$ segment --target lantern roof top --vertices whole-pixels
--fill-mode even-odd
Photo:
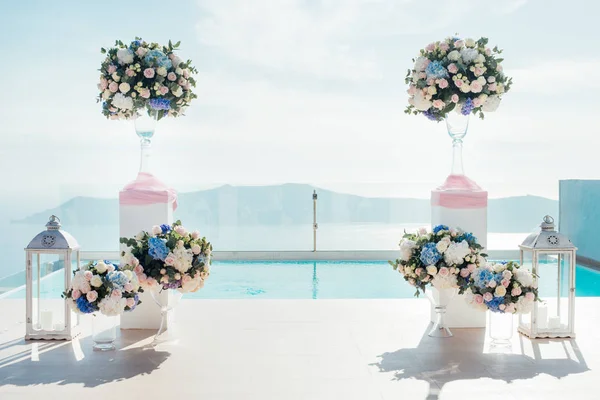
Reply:
[[[79,249],[79,245],[75,238],[67,232],[61,229],[60,219],[53,214],[49,219],[48,223],[46,223],[46,229],[35,236],[30,242],[26,248],[26,250],[64,250],[73,249],[71,250]]]
[[[521,249],[534,250],[553,250],[557,251],[576,250],[576,248],[567,236],[555,230],[554,219],[547,214],[540,225],[541,230],[539,232],[535,232],[529,235],[519,246]]]

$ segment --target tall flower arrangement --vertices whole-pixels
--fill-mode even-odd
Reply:
[[[431,120],[442,121],[449,112],[455,111],[463,115],[478,114],[483,120],[485,112],[493,112],[498,108],[503,94],[509,91],[513,79],[503,73],[501,49],[488,47],[488,39],[483,37],[477,40],[469,39],[464,40],[456,37],[451,37],[441,41],[431,43],[421,50],[419,56],[415,59],[413,68],[409,69],[405,80],[408,85],[409,103],[405,111],[408,114],[422,114]]]
[[[159,119],[167,116],[174,117],[182,115],[192,99],[197,97],[191,89],[196,86],[196,81],[193,76],[197,71],[191,64],[191,60],[184,61],[174,52],[179,49],[180,42],[173,44],[170,40],[167,46],[162,46],[157,43],[149,43],[138,38],[127,45],[118,39],[115,43],[115,47],[100,50],[106,56],[100,67],[100,81],[97,86],[100,91],[97,101],[102,103],[102,113],[109,119],[130,119],[143,112],[157,111]]]
[[[399,272],[410,285],[416,288],[415,296],[419,296],[420,291],[424,291],[429,284],[440,289],[455,287],[459,288],[459,293],[463,293],[469,286],[471,273],[481,266],[485,264],[487,255],[482,252],[483,248],[472,234],[443,225],[439,225],[434,227],[431,233],[422,228],[416,233],[406,233],[400,243],[400,258],[394,261],[389,261],[393,268]]]
[[[136,275],[131,268],[121,268],[107,261],[94,261],[78,268],[74,273],[70,288],[62,294],[73,311],[80,314],[86,314],[98,312],[108,316],[115,316],[127,311],[133,311],[140,302],[138,294],[144,292]]]
[[[533,276],[529,270],[520,267],[518,263],[512,262],[502,262],[479,266],[471,275],[465,300],[474,307],[483,311],[488,310],[499,313],[521,313],[525,314],[531,311],[534,301],[539,301],[538,290],[534,283]]]
[[[176,289],[182,292],[194,292],[202,288],[209,275],[212,255],[212,245],[197,231],[190,232],[182,226],[181,221],[177,221],[171,225],[154,226],[151,232],[142,231],[133,238],[121,238],[120,242],[128,246],[127,251],[122,252],[121,264],[135,272],[142,286],[148,288]]]

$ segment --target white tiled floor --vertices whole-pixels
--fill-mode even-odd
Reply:
[[[600,299],[577,298],[577,340],[531,341],[515,333],[512,350],[502,353],[491,352],[483,329],[455,329],[453,339],[434,339],[426,336],[429,312],[427,300],[183,300],[178,309],[179,344],[154,347],[149,346],[153,332],[141,331],[122,331],[117,343],[118,351],[104,353],[92,352],[89,334],[73,342],[23,342],[23,301],[0,300],[0,399],[56,398],[67,399],[100,399],[127,396],[150,399],[186,395],[204,399],[350,400],[391,399],[600,399]]]

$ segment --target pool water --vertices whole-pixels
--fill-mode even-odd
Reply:
[[[391,268],[386,261],[316,261],[263,262],[215,261],[211,268],[211,274],[204,288],[195,293],[187,293],[184,298],[193,299],[370,299],[393,298],[412,298],[415,290],[403,280],[402,276]],[[600,272],[581,266],[577,266],[576,275],[576,296],[600,296]],[[41,298],[59,298],[63,287],[63,271],[59,270],[42,279]],[[552,280],[540,280],[540,297],[553,295],[552,289]],[[24,298],[25,292],[24,287],[6,294],[6,298]]]

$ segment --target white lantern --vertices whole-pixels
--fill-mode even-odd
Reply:
[[[46,225],[47,229],[36,236],[25,249],[26,255],[26,340],[35,339],[45,339],[70,340],[78,334],[79,316],[72,311],[65,300],[61,298],[61,294],[67,290],[71,283],[72,270],[78,268],[80,261],[79,244],[69,233],[61,230],[60,219],[52,215]]]
[[[531,338],[546,338],[575,337],[574,329],[576,248],[566,236],[556,231],[553,218],[546,215],[541,225],[541,231],[528,236],[520,246],[520,259],[522,267],[530,269],[533,275],[533,279],[539,290],[539,296],[542,302],[535,302],[531,312],[519,316],[519,331]]]

